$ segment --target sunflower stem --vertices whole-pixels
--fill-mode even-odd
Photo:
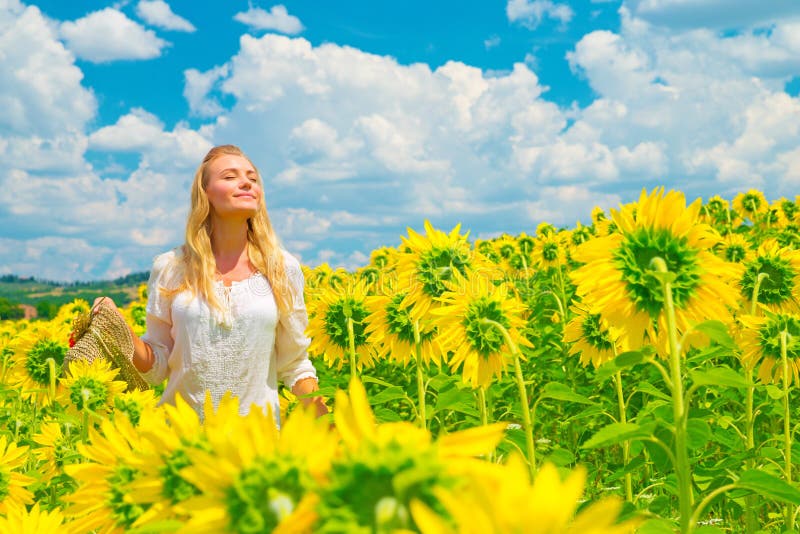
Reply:
[[[746,449],[748,453],[746,464],[747,469],[753,469],[755,464],[752,453],[755,447],[754,438],[754,393],[755,387],[753,377],[753,370],[749,365],[745,365],[745,378],[746,382],[745,391],[746,396],[745,401],[745,421]],[[754,532],[758,529],[756,514],[755,512],[758,504],[758,498],[756,494],[752,494],[745,497],[745,520],[746,532],[750,534]],[[767,273],[759,273],[755,281],[751,298],[751,303],[750,314],[755,315],[757,310],[758,298],[760,287],[764,279],[768,278]]]
[[[520,255],[522,260],[524,272],[525,273],[526,287],[529,283],[529,271],[526,258],[526,255],[523,250]]]
[[[423,429],[427,429],[426,404],[426,389],[425,378],[421,353],[421,340],[418,320],[413,320],[413,332],[415,344],[416,368],[416,372],[418,395],[418,416],[420,424]]]
[[[691,519],[692,515],[693,501],[691,469],[688,456],[687,433],[687,411],[684,402],[680,348],[678,340],[675,311],[670,278],[666,276],[669,272],[664,258],[656,257],[651,260],[651,265],[656,272],[660,274],[659,278],[664,296],[664,312],[666,317],[669,345],[669,365],[671,374],[673,414],[675,429],[675,473],[677,478],[680,516],[680,533],[685,534],[692,530]]]
[[[789,333],[784,329],[780,334],[781,352],[783,376],[784,431],[785,465],[784,472],[786,481],[791,487],[792,483],[792,440],[790,422],[790,407],[789,400],[791,381],[787,350]],[[794,515],[792,507],[787,505],[785,509],[785,520],[786,530],[790,532],[794,530]]]
[[[49,393],[51,402],[55,400],[56,382],[56,377],[55,360],[51,357],[46,360],[48,365],[49,375]]]
[[[521,354],[517,345],[512,339],[508,331],[502,324],[487,318],[481,318],[481,322],[492,326],[500,332],[511,352],[514,362],[515,374],[515,378],[519,391],[523,421],[523,426],[525,431],[527,451],[531,478],[535,475],[536,468],[535,448],[533,437],[533,430],[530,407],[529,403],[520,361]]]
[[[478,399],[479,409],[481,421],[482,426],[488,426],[488,407],[486,395],[486,388],[482,385],[478,387]]]
[[[355,339],[353,321],[352,317],[347,317],[348,345],[349,343],[349,355],[351,376],[351,380],[357,377],[356,360]]]
[[[622,376],[620,370],[614,375],[618,402],[620,423],[627,423],[626,406],[622,384]],[[625,494],[628,502],[633,502],[632,481],[632,476],[630,472],[626,472],[625,477]],[[630,440],[625,440],[622,445],[623,457],[623,466],[627,470],[630,452]]]

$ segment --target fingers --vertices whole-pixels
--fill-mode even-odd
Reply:
[[[111,298],[103,296],[96,298],[93,303],[92,308],[96,314],[101,306],[109,306],[113,309],[116,309],[116,305]]]

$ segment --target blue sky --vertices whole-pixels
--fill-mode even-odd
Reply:
[[[451,2],[199,2],[184,0],[83,1],[79,2],[0,0],[0,125],[3,197],[0,201],[0,272],[63,280],[108,278],[148,268],[154,255],[181,243],[191,174],[204,153],[214,144],[239,144],[258,165],[266,181],[267,204],[284,245],[306,263],[356,267],[365,263],[373,247],[398,244],[407,226],[420,230],[426,218],[445,230],[460,222],[475,238],[534,230],[543,219],[563,227],[587,220],[592,206],[614,207],[657,185],[683,190],[690,199],[718,194],[731,199],[737,192],[756,186],[771,199],[796,197],[800,173],[800,3],[793,0],[586,0],[578,2],[531,0]]]

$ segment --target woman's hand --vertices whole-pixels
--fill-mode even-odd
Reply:
[[[292,388],[292,393],[300,398],[319,389],[317,379],[310,377],[297,381]],[[324,401],[323,397],[319,396],[307,397],[301,398],[301,400],[305,406],[313,405],[315,408],[317,417],[321,417],[327,415],[329,411]]]
[[[151,369],[155,361],[155,357],[151,347],[137,336],[126,320],[132,339],[134,350],[131,360],[134,365],[139,372],[144,373]],[[92,306],[93,313],[96,314],[101,307],[109,307],[124,320],[124,316],[110,297],[102,296],[95,299]]]

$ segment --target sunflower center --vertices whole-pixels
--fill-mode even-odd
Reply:
[[[417,275],[422,284],[423,291],[432,298],[440,297],[447,289],[444,283],[452,279],[454,270],[458,270],[461,274],[465,274],[469,261],[468,255],[455,247],[447,248],[434,248],[422,254],[417,266]]]
[[[506,259],[516,252],[516,248],[511,243],[507,243],[499,246],[499,251],[501,256]]]
[[[794,224],[787,224],[780,233],[777,234],[776,238],[779,244],[783,247],[789,247],[793,249],[800,248],[800,227]]]
[[[124,498],[126,493],[129,491],[128,486],[135,479],[138,471],[128,466],[121,465],[117,467],[109,477],[107,481],[110,489],[108,502],[107,502],[117,526],[128,528],[144,513],[143,507],[138,504],[126,502]]]
[[[550,242],[544,244],[542,250],[542,256],[545,260],[549,262],[555,262],[558,258],[559,247],[557,243]]]
[[[286,515],[290,514],[305,492],[301,480],[301,474],[296,466],[281,464],[271,459],[259,458],[249,467],[241,471],[231,487],[227,489],[225,499],[230,520],[229,531],[239,533],[265,533],[272,532]]]
[[[749,213],[756,213],[759,209],[761,204],[761,200],[757,194],[746,193],[742,201],[742,205],[745,210]]]
[[[367,267],[361,271],[360,275],[362,279],[367,280],[371,284],[375,283],[379,279],[380,272],[377,268],[371,267]]]
[[[746,249],[742,245],[734,244],[725,248],[724,255],[725,259],[730,262],[737,263],[741,262],[745,257],[746,253]]]
[[[132,424],[136,427],[139,423],[142,411],[142,406],[134,400],[124,399],[120,397],[116,397],[114,400],[114,404],[115,410],[125,413]]]
[[[800,358],[800,318],[794,316],[779,314],[771,317],[760,330],[759,335],[760,346],[764,355],[779,360],[782,358],[781,351],[781,332],[785,331],[789,334],[787,341],[787,356],[790,360]]]
[[[475,351],[485,358],[498,353],[504,344],[503,334],[494,325],[484,323],[480,319],[489,319],[498,323],[507,329],[510,328],[510,322],[503,312],[499,302],[483,297],[470,303],[462,323],[466,333],[467,341]]]
[[[200,493],[198,489],[191,483],[187,481],[179,474],[181,469],[191,465],[191,461],[183,448],[178,448],[170,454],[160,469],[160,474],[163,481],[163,487],[162,494],[173,504],[183,501],[190,497]]]
[[[591,238],[591,233],[589,227],[580,227],[582,228],[575,229],[571,235],[571,240],[574,245],[579,245],[587,241]]]
[[[794,202],[786,200],[781,203],[781,208],[783,212],[787,219],[793,220],[795,216],[798,212],[798,206]]]
[[[29,350],[27,359],[25,364],[26,370],[31,379],[42,386],[48,386],[50,377],[49,367],[47,362],[48,358],[53,358],[55,362],[56,374],[60,370],[63,363],[64,357],[67,351],[67,347],[56,341],[48,339],[37,341]]]
[[[392,298],[385,308],[388,329],[390,333],[396,336],[405,343],[411,344],[415,343],[412,319],[406,309],[401,307],[400,304],[406,295],[400,292]]]
[[[437,501],[433,492],[435,487],[443,484],[441,465],[435,456],[410,449],[407,445],[393,441],[383,446],[367,451],[358,460],[333,464],[333,481],[326,500],[335,507],[334,515],[343,520],[341,524],[342,531],[355,532],[387,532],[396,530],[409,531],[408,504],[415,497],[429,506],[436,507]]]
[[[75,405],[78,410],[84,410],[97,411],[106,404],[108,396],[108,389],[105,383],[94,378],[86,376],[81,376],[76,379],[74,383],[70,386],[70,401]]]
[[[345,298],[330,305],[325,314],[324,323],[326,332],[332,342],[342,349],[349,349],[349,342],[347,324],[348,316],[352,318],[355,346],[359,347],[367,343],[367,337],[365,333],[366,323],[365,319],[369,314],[363,303],[350,298]]]
[[[614,344],[610,338],[607,330],[603,328],[600,319],[600,314],[588,314],[582,319],[581,328],[584,340],[593,347],[598,350],[610,351],[614,349]]]
[[[747,299],[752,298],[753,290],[759,274],[763,273],[768,276],[762,280],[758,294],[758,301],[767,304],[779,304],[791,297],[794,286],[794,276],[788,261],[779,257],[758,257],[747,265],[742,281],[742,293]]]
[[[686,238],[678,238],[666,229],[642,228],[626,234],[621,246],[614,252],[614,261],[621,274],[629,295],[640,311],[646,312],[652,317],[656,317],[663,309],[663,294],[660,283],[651,273],[650,261],[655,257],[661,257],[665,262],[669,271],[677,276],[672,283],[673,300],[677,309],[683,308],[692,296],[700,278],[699,266],[697,260],[697,251],[689,246]]]
[[[523,237],[518,239],[518,245],[521,252],[526,255],[530,255],[534,248],[535,242],[533,238],[529,237]]]

